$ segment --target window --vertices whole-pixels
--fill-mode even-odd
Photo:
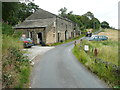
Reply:
[[[53,33],[55,33],[55,29],[54,28]]]
[[[66,28],[67,30],[67,26],[66,24]]]
[[[54,22],[54,27],[56,27],[56,22]]]
[[[53,34],[53,37],[55,37],[55,34]]]

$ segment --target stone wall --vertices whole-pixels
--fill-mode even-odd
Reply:
[[[56,27],[54,27],[53,23],[52,25],[46,28],[46,44],[56,43]]]
[[[56,34],[58,38],[58,32],[60,34],[59,37],[60,41],[63,40],[63,41],[70,38],[73,38],[73,35],[72,35],[74,32],[74,27],[72,22],[59,18],[57,18],[56,21],[56,28],[57,34]],[[58,41],[58,40],[57,39],[57,41]]]

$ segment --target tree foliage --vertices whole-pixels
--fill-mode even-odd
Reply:
[[[100,21],[96,18],[92,18],[90,21],[90,28],[97,29],[101,28],[100,27]]]
[[[14,29],[12,29],[12,26],[5,23],[3,23],[2,26],[2,34],[9,35],[13,35],[14,31]]]
[[[109,23],[105,21],[104,21],[102,22],[101,23],[101,27],[104,28],[110,28]]]
[[[2,5],[2,18],[4,21],[5,22],[10,23],[8,24],[13,24],[13,25],[19,21],[17,17],[16,18],[17,14],[16,11],[17,11],[19,7],[18,8],[19,3],[15,2],[8,2],[10,3],[6,2],[3,2]]]
[[[63,8],[62,8],[58,11],[60,12],[59,15],[60,16],[64,18],[66,18],[78,24],[79,28],[82,30],[91,28],[95,29],[99,29],[100,27],[100,21],[96,18],[95,17],[93,13],[89,11],[86,13],[82,15],[77,15],[73,14],[73,11],[71,11],[67,13],[67,8],[65,7]]]
[[[17,24],[22,21],[33,13],[38,9],[39,9],[37,5],[36,5],[32,2],[28,3],[28,4],[17,2],[3,2],[2,5],[2,11],[3,9],[2,13],[2,17],[3,21],[8,23],[9,24],[13,25]]]
[[[91,19],[95,18],[93,13],[89,11],[83,15],[86,16]]]
[[[58,11],[60,12],[59,16],[66,18],[67,18],[67,8],[65,7],[63,8],[62,8]]]

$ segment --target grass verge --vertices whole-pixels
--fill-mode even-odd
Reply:
[[[73,51],[73,53],[79,61],[83,64],[90,70],[94,73],[98,75],[100,79],[102,79],[111,87],[120,87],[120,82],[118,76],[119,78],[120,72],[120,68],[118,66],[118,42],[110,40],[104,41],[87,41],[83,40],[83,41],[74,47],[72,51]],[[84,45],[89,45],[89,52],[86,53],[84,50]],[[94,54],[94,49],[97,48],[98,50],[98,54],[96,57]]]
[[[78,37],[74,37],[76,38],[66,40],[62,42],[59,42],[47,45],[48,46],[55,46],[63,44],[74,41],[75,40],[77,40],[84,36],[85,35],[81,35]]]

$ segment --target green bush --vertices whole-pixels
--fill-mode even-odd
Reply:
[[[15,38],[20,38],[22,34],[22,32],[15,32],[15,29],[12,28],[12,26],[5,23],[2,23],[2,27],[1,31],[2,29],[2,34],[8,36],[13,36]]]
[[[9,35],[13,35],[14,31],[14,29],[12,28],[13,27],[5,23],[2,23],[2,34]]]

